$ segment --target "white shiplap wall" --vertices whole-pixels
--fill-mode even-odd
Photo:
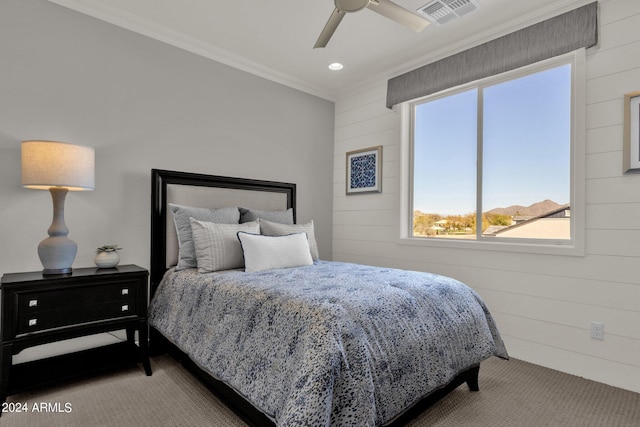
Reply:
[[[601,0],[599,4],[599,44],[587,51],[586,201],[586,255],[582,257],[436,248],[398,244],[400,213],[400,113],[385,108],[386,80],[336,102],[334,169],[333,260],[430,271],[451,276],[467,283],[482,295],[496,319],[512,357],[631,390],[640,392],[640,175],[622,175],[623,94],[640,90],[640,0]],[[383,193],[345,196],[345,153],[351,150],[383,144]],[[590,320],[605,322],[605,341],[594,340],[589,337]]]

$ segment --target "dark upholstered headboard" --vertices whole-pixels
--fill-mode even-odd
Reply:
[[[176,264],[177,256],[177,239],[172,216],[168,211],[168,202],[195,207],[218,208],[234,206],[265,210],[284,210],[293,207],[294,221],[296,217],[296,184],[190,173],[152,169],[151,178],[151,257],[150,261],[151,295],[154,293],[166,270]]]

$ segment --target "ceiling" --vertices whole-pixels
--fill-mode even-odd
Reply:
[[[58,4],[229,65],[326,99],[336,100],[368,85],[379,82],[444,56],[507,33],[587,3],[583,0],[474,0],[481,8],[444,25],[430,24],[419,34],[368,9],[346,15],[326,47],[313,49],[313,45],[334,9],[333,0],[59,0],[48,0]],[[394,0],[397,4],[414,11],[432,0]],[[330,72],[328,65],[333,62],[344,63],[344,69]]]

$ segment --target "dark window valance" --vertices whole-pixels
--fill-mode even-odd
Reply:
[[[431,94],[449,88],[531,64],[585,47],[594,46],[597,42],[597,1],[517,31],[475,47],[400,75],[388,81],[387,98],[386,104],[388,108],[399,103]]]

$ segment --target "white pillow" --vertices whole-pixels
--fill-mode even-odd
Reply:
[[[237,234],[242,247],[246,272],[253,272],[273,269],[295,267],[309,265],[313,264],[309,248],[309,243],[305,232],[301,232],[283,236],[267,236],[242,232]]]
[[[269,236],[281,236],[301,232],[305,232],[307,236],[312,258],[313,260],[317,260],[319,257],[319,253],[315,236],[313,220],[305,224],[283,224],[259,219],[258,221],[260,225],[261,234]]]
[[[198,271],[202,273],[238,268],[242,268],[244,265],[242,249],[237,237],[237,232],[242,231],[252,233],[259,233],[259,225],[257,221],[240,224],[223,224],[200,221],[190,218],[197,262]]]

